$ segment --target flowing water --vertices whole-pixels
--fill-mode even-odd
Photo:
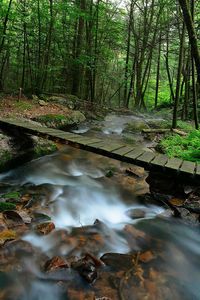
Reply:
[[[136,114],[138,115],[130,114],[121,114],[117,115],[114,113],[109,113],[103,121],[94,121],[81,124],[75,128],[70,130],[74,133],[81,134],[86,136],[103,138],[105,140],[109,140],[112,136],[112,140],[114,140],[139,145],[143,147],[152,147],[156,145],[156,143],[146,139],[142,136],[141,131],[143,127],[145,128],[149,127],[149,125],[153,124],[158,128],[160,123],[165,121],[164,119],[150,115]],[[134,124],[133,129],[131,132],[127,128],[127,124]]]
[[[6,191],[23,190],[30,200],[22,206],[22,210],[31,216],[30,224],[14,226],[19,238],[13,241],[7,241],[0,251],[0,299],[32,300],[93,299],[131,299],[200,299],[200,242],[199,227],[190,227],[172,218],[163,218],[164,208],[149,202],[143,201],[141,195],[148,191],[148,187],[145,183],[146,173],[140,170],[142,176],[129,177],[123,171],[130,166],[82,151],[70,148],[66,148],[52,155],[43,157],[18,168],[0,175],[1,195]],[[45,262],[55,256],[61,256],[70,261],[83,257],[85,253],[89,253],[98,259],[103,256],[102,260],[105,264],[97,269],[97,278],[91,284],[82,278],[81,274],[72,268],[57,269],[48,273],[44,269]],[[39,235],[35,229],[39,222],[43,222],[46,216],[50,217],[55,226],[54,230],[47,235]],[[115,175],[111,179],[105,176],[106,172],[112,169]]]

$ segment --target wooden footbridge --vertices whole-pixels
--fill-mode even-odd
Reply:
[[[187,178],[191,178],[200,179],[200,164],[193,162],[186,161],[176,158],[169,158],[165,155],[160,154],[152,152],[145,150],[140,147],[136,147],[120,143],[112,142],[112,140],[108,141],[103,140],[98,138],[92,138],[55,129],[39,126],[27,121],[24,121],[17,119],[0,118],[0,128],[5,129],[14,129],[20,130],[25,133],[38,136],[52,140],[56,142],[60,142],[67,145],[85,150],[111,158],[121,161],[137,165],[151,171],[151,170],[160,172],[164,172],[168,174],[183,176]]]

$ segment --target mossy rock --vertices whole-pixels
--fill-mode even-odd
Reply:
[[[150,128],[157,129],[157,128],[162,129],[166,129],[171,128],[171,121],[160,119],[149,119],[148,121],[147,119],[147,124],[148,124]]]
[[[133,132],[142,131],[144,129],[148,129],[149,127],[148,125],[145,121],[141,120],[137,121],[139,120],[135,121],[133,121],[129,123],[127,123],[127,125],[125,127],[124,132]]]
[[[0,152],[0,168],[1,168],[9,161],[14,157],[13,154],[14,153],[10,153],[12,152],[8,150],[4,150]]]
[[[63,128],[72,125],[80,124],[86,120],[85,116],[80,112],[78,111],[72,111],[69,115],[65,115],[51,114],[43,115],[35,118],[34,120],[39,122],[49,127],[56,128]]]

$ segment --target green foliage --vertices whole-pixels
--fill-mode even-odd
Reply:
[[[15,192],[10,192],[3,195],[1,196],[4,198],[17,199],[17,201],[20,197],[20,193],[17,191],[13,191]]]
[[[61,122],[67,118],[63,115],[47,114],[48,115],[44,115],[37,117],[37,121],[42,122],[40,123],[45,123],[55,121],[53,122],[58,122],[62,121]]]
[[[33,106],[33,105],[24,101],[20,100],[18,101],[16,101],[15,104],[15,108],[21,111],[28,110],[32,108]]]
[[[0,212],[11,210],[15,210],[16,209],[16,205],[12,203],[0,202]]]
[[[178,157],[188,161],[199,162],[200,164],[200,131],[198,130],[193,130],[185,137],[183,137],[179,135],[171,135],[167,137],[160,142],[160,145],[166,154],[170,157]]]

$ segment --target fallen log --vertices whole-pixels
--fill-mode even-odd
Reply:
[[[148,128],[150,129],[143,129],[142,132],[145,133],[164,133],[169,132],[172,130],[170,129],[165,129],[161,128],[153,129]]]

